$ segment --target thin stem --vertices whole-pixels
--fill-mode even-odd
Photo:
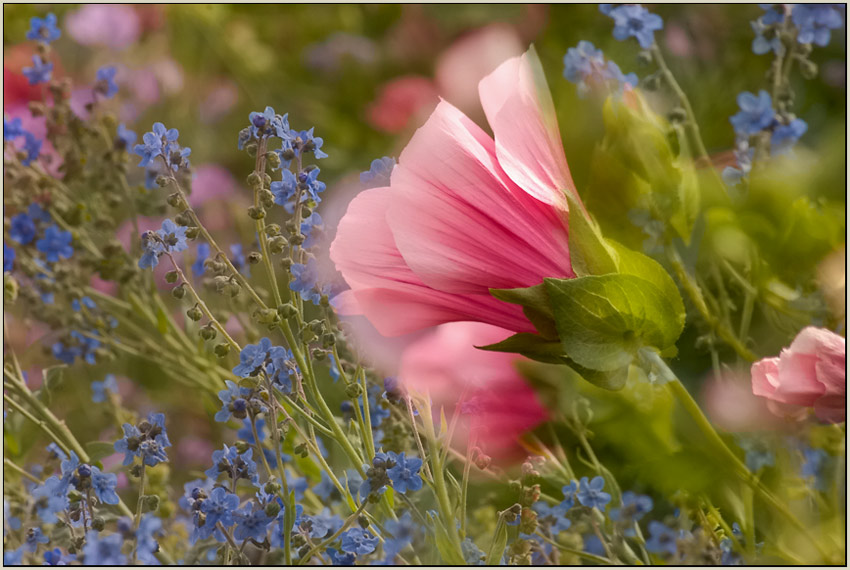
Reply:
[[[138,533],[141,517],[143,504],[146,470],[146,466],[143,459],[141,465],[141,469],[139,487],[139,491],[136,510],[134,517],[134,535],[131,564],[135,564],[137,555]]]
[[[356,521],[369,502],[364,500],[354,513],[349,516],[338,531],[331,536],[315,546],[311,549],[297,561],[299,566],[309,561],[315,553],[325,548],[332,543],[352,524]]]
[[[31,481],[39,485],[42,484],[42,481],[36,477],[14,463],[8,458],[4,458],[4,465],[5,465]]]

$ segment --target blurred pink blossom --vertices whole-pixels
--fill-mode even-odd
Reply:
[[[480,81],[508,59],[522,54],[525,49],[515,28],[502,22],[477,29],[458,39],[441,54],[436,63],[435,79],[440,95],[464,112],[469,115],[478,116],[482,115],[482,109],[479,101],[478,86]]]
[[[702,389],[702,401],[709,417],[715,425],[728,432],[749,432],[775,429],[781,426],[781,422],[769,411],[765,401],[753,394],[746,373],[738,374],[730,372],[718,377],[712,377],[706,380]]]
[[[210,88],[209,93],[199,105],[199,115],[202,122],[209,123],[213,123],[221,118],[237,104],[239,95],[237,86],[231,80],[222,80],[220,83]]]
[[[228,198],[234,193],[237,187],[236,181],[229,170],[217,164],[205,164],[193,168],[192,192],[189,198],[190,205],[194,207],[200,206],[209,200],[216,198]]]
[[[547,412],[532,389],[520,375],[514,364],[524,358],[513,354],[485,351],[474,347],[497,342],[505,338],[509,331],[481,323],[457,322],[436,327],[406,348],[402,355],[398,377],[403,386],[413,394],[430,397],[435,418],[439,418],[439,409],[443,407],[448,421],[455,413],[459,413],[453,444],[462,452],[466,451],[467,442],[480,447],[489,456],[506,460],[522,452],[517,438],[547,419]]]
[[[751,371],[753,393],[778,403],[801,407],[813,407],[818,418],[826,422],[839,423],[845,421],[846,370],[845,366],[846,342],[844,338],[826,329],[806,326],[796,337],[789,347],[781,351],[779,357],[765,358],[753,364]]]
[[[98,45],[123,50],[138,40],[141,28],[139,18],[133,6],[118,4],[88,4],[75,11],[68,14],[65,23],[65,28],[70,36],[78,43],[85,45]]]
[[[176,457],[185,464],[205,465],[209,460],[209,458],[214,450],[212,444],[205,438],[186,436],[181,439],[177,444],[176,449]]]
[[[686,58],[692,55],[694,50],[692,42],[686,30],[681,26],[672,22],[665,28],[665,44],[671,53],[679,57]]]
[[[419,76],[405,76],[393,80],[383,85],[376,99],[367,110],[367,117],[370,124],[375,128],[382,131],[392,133],[401,131],[413,123],[417,123],[433,110],[438,101],[437,91],[433,83],[428,78]]]

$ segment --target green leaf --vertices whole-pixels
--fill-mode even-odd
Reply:
[[[511,289],[490,289],[491,296],[509,303],[521,305],[525,315],[543,337],[554,340],[558,338],[548,297],[544,285],[541,283],[532,287]]]
[[[548,279],[544,281],[553,305],[556,324],[566,355],[581,367],[597,371],[614,372],[631,364],[639,349],[648,346],[662,350],[674,344],[682,330],[683,324],[675,308],[672,310],[666,295],[658,286],[643,278],[625,273],[582,277],[566,280]]]
[[[462,566],[467,565],[460,551],[454,544],[439,517],[428,514],[428,516],[435,532],[435,542],[438,550],[444,562],[451,565],[457,565]]]
[[[492,543],[486,558],[485,565],[498,565],[505,550],[508,538],[508,528],[503,519],[500,517]]]
[[[503,352],[517,353],[536,361],[554,364],[562,364],[566,362],[563,348],[560,341],[547,339],[532,333],[517,333],[500,342],[488,345],[475,347],[483,350]]]
[[[114,444],[109,442],[93,441],[85,444],[85,449],[89,456],[91,462],[96,462],[115,453]]]
[[[59,386],[64,378],[64,373],[68,366],[63,364],[47,368],[43,370],[43,376],[45,380],[45,385],[48,391],[55,391]]]
[[[570,257],[573,271],[579,276],[595,275],[616,272],[616,254],[606,242],[596,222],[590,218],[583,206],[570,191],[565,192],[569,208],[569,241]]]
[[[169,327],[168,322],[168,318],[161,308],[157,307],[156,315],[157,321],[157,328],[159,333],[165,335],[168,331]]]

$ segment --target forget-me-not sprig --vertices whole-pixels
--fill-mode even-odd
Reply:
[[[584,96],[590,89],[590,85],[596,83],[612,86],[616,85],[617,89],[621,89],[626,85],[633,87],[637,85],[638,79],[635,73],[624,74],[614,61],[606,60],[602,51],[598,49],[590,42],[582,40],[576,47],[569,48],[563,59],[564,68],[563,75],[569,81],[577,84],[579,95]]]
[[[551,506],[543,501],[538,501],[531,506],[537,514],[538,525],[548,529],[553,537],[557,537],[560,532],[567,530],[571,527],[571,521],[566,516],[567,508],[562,504]]]
[[[36,248],[45,255],[46,260],[51,263],[56,262],[61,258],[68,259],[73,255],[74,250],[71,244],[73,238],[71,232],[62,230],[54,224],[48,227],[45,231],[44,237],[36,242]]]
[[[251,539],[261,543],[266,537],[269,525],[274,521],[274,517],[267,515],[262,507],[252,502],[250,502],[243,507],[233,512],[233,518],[237,525],[234,531],[234,538],[239,541]]]
[[[57,26],[57,19],[54,13],[48,13],[44,18],[32,17],[30,21],[30,28],[26,34],[26,39],[50,43],[56,40],[61,36],[61,32]]]
[[[152,160],[158,156],[164,156],[170,149],[171,145],[177,141],[180,132],[176,128],[167,129],[162,122],[155,122],[152,127],[152,131],[148,132],[143,135],[143,144],[136,145],[134,149],[134,153],[143,158],[138,166],[142,167],[146,167],[150,164]]]
[[[26,213],[21,212],[17,214],[10,219],[10,225],[9,236],[14,240],[20,244],[25,245],[29,244],[35,238],[36,230],[35,224],[32,218]]]
[[[309,521],[310,525],[310,537],[316,539],[320,539],[324,538],[329,534],[335,533],[343,526],[344,522],[341,517],[332,513],[329,508],[325,507],[320,514],[312,515],[303,516],[303,521]]]
[[[92,401],[96,403],[104,402],[107,398],[106,392],[108,391],[114,394],[118,394],[118,388],[117,381],[114,375],[108,374],[103,381],[95,381],[91,383],[92,395]]]
[[[772,126],[775,119],[775,115],[770,94],[762,89],[757,95],[747,92],[740,93],[737,97],[737,101],[740,111],[729,119],[739,137],[754,135]]]
[[[361,528],[355,527],[342,533],[340,548],[342,551],[357,555],[365,555],[374,552],[379,542],[379,539],[366,530]]]
[[[90,466],[91,472],[91,485],[97,497],[102,503],[112,505],[118,504],[120,500],[116,492],[117,484],[117,475],[112,473],[105,473],[95,466]]]
[[[385,156],[381,158],[372,160],[369,171],[360,172],[360,183],[370,187],[376,187],[389,185],[391,174],[396,164],[395,158]]]
[[[646,550],[655,554],[666,554],[675,555],[677,551],[677,533],[672,529],[660,522],[656,521],[651,521],[648,528],[651,536],[646,541]]]
[[[232,416],[241,419],[247,418],[248,406],[248,401],[253,393],[252,388],[242,387],[227,379],[226,384],[227,388],[219,392],[218,396],[222,403],[222,408],[215,414],[215,420],[219,422],[228,422]]]
[[[114,449],[125,454],[123,465],[128,465],[132,463],[134,457],[139,457],[146,466],[154,466],[169,459],[164,449],[171,446],[164,423],[165,417],[163,413],[150,413],[147,419],[134,426],[128,423],[123,424],[124,437],[114,443]]]
[[[612,520],[621,524],[624,528],[624,536],[635,536],[634,524],[638,521],[646,514],[652,510],[653,504],[651,497],[644,495],[639,495],[631,491],[627,491],[623,493],[620,507],[610,509],[609,515]]]
[[[51,78],[53,67],[53,63],[44,61],[39,54],[32,55],[33,66],[23,68],[22,72],[27,78],[30,85],[34,85],[48,82]]]
[[[115,76],[118,70],[113,66],[103,66],[96,71],[96,78],[95,91],[102,94],[105,98],[112,98],[118,91],[118,86],[115,82]]]
[[[195,528],[193,535],[193,542],[199,538],[204,540],[215,533],[218,540],[221,533],[216,529],[219,522],[223,527],[228,528],[234,524],[234,514],[240,503],[239,497],[222,487],[215,487],[200,505],[200,511],[204,516],[203,524]],[[225,537],[221,536],[222,542]]]
[[[252,458],[253,452],[252,448],[247,449],[244,453],[240,454],[235,446],[230,448],[224,443],[223,449],[214,451],[212,455],[212,467],[204,472],[210,479],[217,479],[220,473],[225,473],[232,480],[246,479],[255,485],[259,483],[259,476],[257,470],[257,464]]]
[[[843,27],[842,13],[840,9],[841,4],[794,4],[791,15],[792,21],[798,29],[797,40],[800,44],[815,44],[822,47],[827,46],[831,38],[831,31]]]
[[[605,481],[602,476],[597,476],[588,482],[588,477],[582,477],[579,484],[579,489],[575,496],[583,506],[594,508],[604,511],[611,499],[611,495],[603,491]]]
[[[138,264],[141,269],[153,269],[159,262],[159,257],[165,253],[171,253],[183,251],[188,247],[187,241],[186,228],[178,225],[168,218],[162,222],[161,230],[142,232],[141,241],[143,252]]]
[[[774,129],[771,138],[771,153],[775,155],[780,155],[788,152],[796,143],[808,129],[807,123],[803,119],[796,118],[785,124],[777,124]]]
[[[649,49],[654,43],[654,32],[663,29],[663,21],[661,17],[648,11],[645,7],[633,4],[625,4],[614,7],[610,4],[601,4],[600,11],[614,20],[615,26],[613,33],[615,39],[622,41],[634,36],[643,49]]]
[[[313,135],[314,128],[311,127],[308,131],[292,132],[290,136],[293,146],[298,154],[303,154],[303,152],[313,152],[315,158],[318,159],[326,158],[328,155],[321,150],[323,143],[323,139]]]
[[[388,453],[392,453],[395,465],[387,470],[387,474],[392,482],[393,489],[397,492],[401,493],[405,493],[409,490],[414,491],[421,489],[423,485],[423,481],[419,473],[423,463],[421,458],[417,457],[413,457],[405,458],[405,451],[397,455],[391,452]]]

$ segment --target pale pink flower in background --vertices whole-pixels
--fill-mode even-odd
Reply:
[[[402,386],[412,394],[430,398],[434,417],[439,421],[441,406],[449,423],[454,413],[459,414],[452,443],[462,453],[466,451],[467,442],[480,447],[487,454],[495,458],[507,459],[521,452],[518,440],[522,434],[545,421],[548,415],[535,393],[518,372],[514,364],[524,358],[513,354],[485,351],[474,347],[498,342],[508,335],[509,331],[481,323],[459,322],[436,327],[408,346],[402,354],[398,377]]]
[[[781,351],[779,357],[763,359],[753,364],[751,371],[753,393],[778,403],[799,407],[813,407],[818,418],[826,422],[839,423],[845,421],[846,366],[845,361],[846,342],[844,338],[826,329],[807,327],[800,332],[789,347]]]
[[[122,50],[134,43],[138,40],[141,30],[140,20],[133,6],[118,4],[88,4],[75,11],[68,14],[64,28],[76,42],[83,45],[104,46]]]
[[[186,436],[179,440],[176,446],[176,456],[182,463],[187,464],[205,465],[214,450],[212,445],[208,439],[190,436]]]
[[[691,56],[694,50],[692,42],[686,30],[680,25],[672,23],[665,28],[665,46],[675,55],[684,58]]]
[[[474,30],[458,39],[442,53],[436,62],[435,81],[441,96],[467,114],[478,118],[483,112],[479,101],[478,88],[479,82],[503,62],[512,57],[521,55],[525,50],[517,32],[512,26],[504,23],[497,23]]]
[[[383,85],[376,99],[367,110],[367,118],[370,125],[379,130],[391,133],[402,131],[410,125],[417,123],[416,119],[424,118],[434,107],[438,101],[437,91],[430,79],[419,76],[405,76],[393,80]]]
[[[738,373],[728,372],[720,376],[708,378],[702,386],[702,401],[707,413],[713,424],[728,432],[751,432],[777,429],[784,424],[769,410],[767,402],[753,394],[750,384],[750,380],[746,372]]]
[[[184,83],[184,74],[182,68],[174,59],[166,58],[155,62],[151,65],[151,69],[158,81],[160,86],[165,93],[169,95],[177,93],[182,90]]]
[[[128,86],[132,91],[138,102],[144,105],[148,105],[158,102],[160,98],[160,86],[156,75],[152,69],[146,68],[132,70],[127,79]]]
[[[219,198],[229,198],[235,191],[237,187],[236,181],[229,170],[217,164],[204,164],[193,168],[192,192],[189,198],[190,205],[194,207],[200,206],[209,200]]]
[[[364,314],[384,336],[396,336],[450,321],[480,321],[518,332],[535,331],[518,306],[502,302],[489,295],[489,289],[526,287],[540,284],[545,277],[574,278],[568,247],[566,191],[576,193],[566,162],[546,82],[536,75],[534,56],[527,54],[507,61],[480,83],[480,97],[496,141],[450,104],[442,101],[426,123],[413,136],[392,173],[390,187],[370,189],[360,193],[348,206],[329,254],[351,289],[336,298],[343,314]]]
[[[237,87],[234,82],[225,79],[210,89],[208,94],[199,105],[199,116],[201,121],[207,123],[213,123],[220,119],[235,106],[238,101],[239,92]]]

